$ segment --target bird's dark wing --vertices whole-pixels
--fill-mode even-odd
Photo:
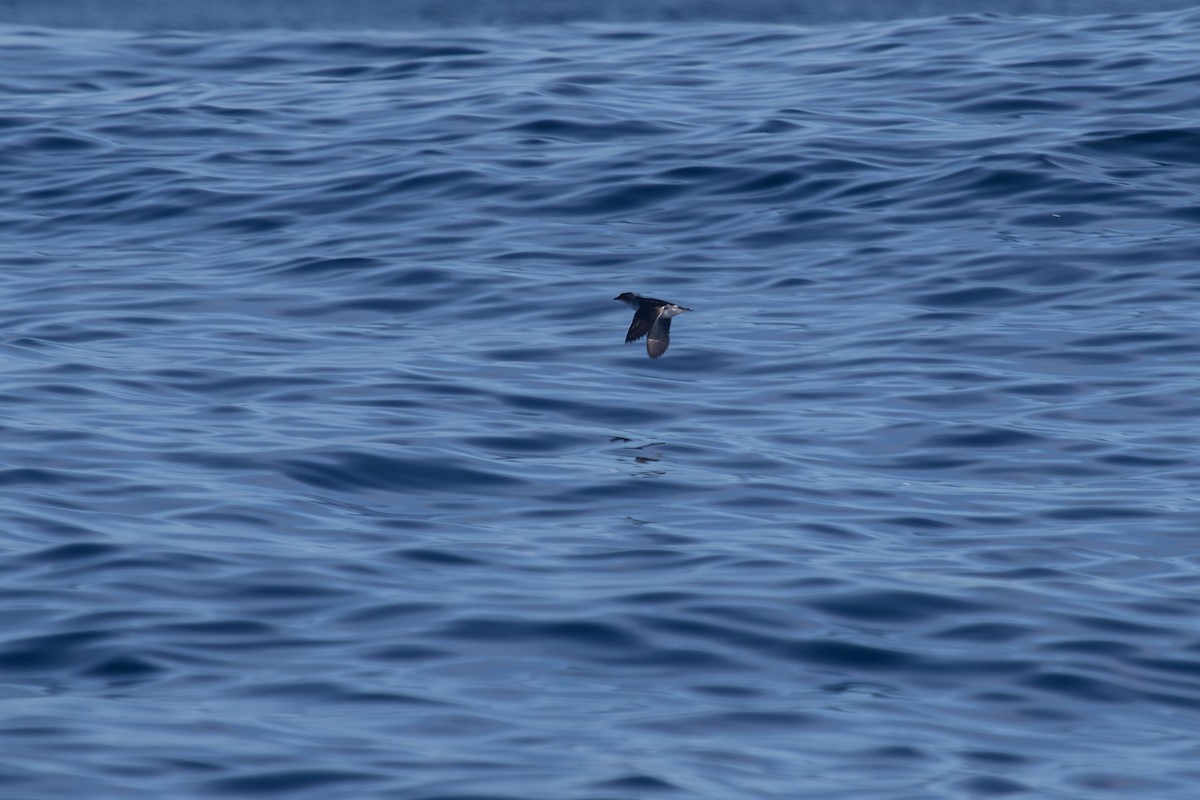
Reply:
[[[642,306],[636,311],[626,337],[626,343],[635,341],[646,335],[650,331],[652,326],[660,313],[661,309],[652,307]]]
[[[654,324],[650,330],[647,340],[647,351],[650,358],[657,358],[665,353],[669,345],[669,333],[671,318],[667,317],[660,317]]]

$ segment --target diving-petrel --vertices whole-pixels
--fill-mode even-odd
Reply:
[[[626,292],[612,299],[622,301],[636,310],[626,337],[626,344],[647,336],[646,346],[649,357],[653,359],[662,356],[668,348],[671,318],[692,310],[666,301],[640,296],[631,292]]]

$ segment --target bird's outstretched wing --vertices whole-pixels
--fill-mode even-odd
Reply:
[[[659,317],[650,330],[647,340],[647,351],[650,358],[658,358],[665,353],[669,345],[669,333],[671,318],[667,317]]]
[[[646,335],[651,329],[659,315],[661,309],[642,306],[636,310],[631,324],[626,337],[626,343],[635,341]]]

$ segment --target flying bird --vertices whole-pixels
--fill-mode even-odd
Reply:
[[[666,301],[640,296],[631,292],[626,292],[612,299],[624,302],[635,310],[634,316],[626,336],[626,343],[633,342],[646,335],[647,354],[653,359],[662,356],[669,346],[669,334],[671,318],[692,310]]]

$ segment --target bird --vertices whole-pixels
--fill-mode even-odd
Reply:
[[[663,355],[669,346],[669,331],[672,318],[693,309],[683,307],[667,301],[641,296],[632,292],[625,292],[612,299],[624,302],[635,310],[634,316],[625,339],[626,343],[633,342],[647,335],[646,347],[649,358],[656,359]]]

